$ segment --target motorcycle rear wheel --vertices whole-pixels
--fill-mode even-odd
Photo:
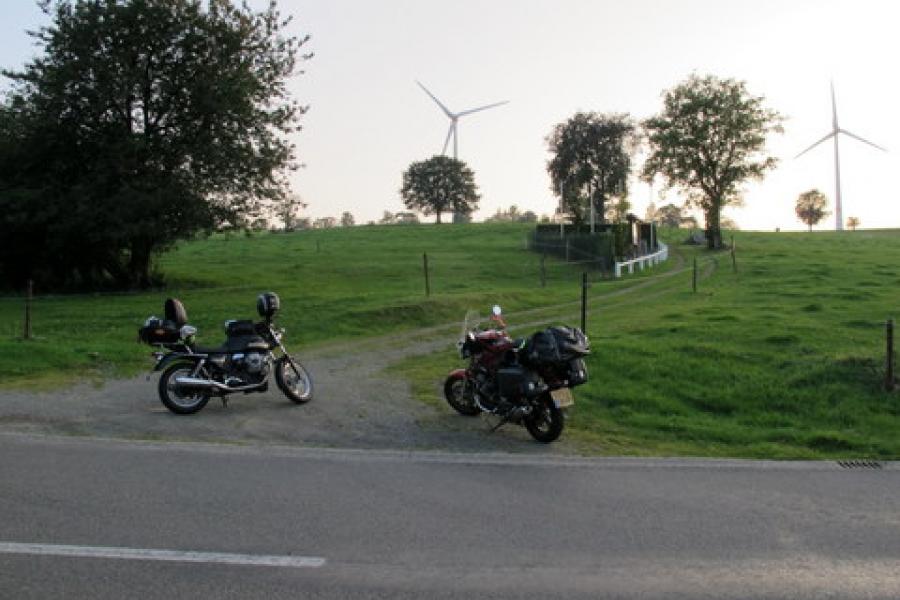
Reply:
[[[298,404],[304,404],[310,401],[313,396],[313,381],[309,373],[297,359],[292,357],[293,366],[296,367],[296,372],[286,357],[282,356],[276,363],[275,368],[275,376],[277,385],[285,395],[292,401]]]
[[[198,389],[191,389],[180,387],[175,381],[177,377],[191,377],[194,368],[193,364],[182,363],[172,365],[165,370],[160,377],[158,387],[159,396],[161,401],[167,409],[176,414],[183,415],[196,413],[204,407],[210,398],[209,394]]]
[[[537,399],[530,414],[525,417],[524,422],[525,427],[534,439],[542,443],[549,443],[558,439],[564,429],[564,417],[562,412],[554,403],[548,392]]]
[[[481,411],[475,402],[470,390],[467,398],[466,389],[466,380],[458,377],[448,377],[445,382],[444,389],[445,398],[450,406],[460,414],[466,416],[477,416]]]

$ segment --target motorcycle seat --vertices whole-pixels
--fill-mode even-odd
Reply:
[[[193,348],[193,352],[199,354],[225,354],[229,352],[229,349],[224,345],[216,347],[206,347],[196,346]]]

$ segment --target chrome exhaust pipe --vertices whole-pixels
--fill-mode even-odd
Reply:
[[[241,386],[229,386],[222,383],[210,380],[190,377],[175,377],[175,383],[180,386],[190,388],[198,388],[206,390],[212,390],[225,393],[230,393],[255,390],[263,386],[266,382]]]

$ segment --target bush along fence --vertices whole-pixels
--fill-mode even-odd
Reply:
[[[582,263],[619,278],[624,267],[633,273],[635,263],[641,268],[657,264],[668,259],[668,247],[658,241],[655,223],[644,223],[635,218],[629,218],[627,222],[621,223],[596,225],[592,234],[589,225],[553,224],[539,224],[528,237],[528,248],[533,251],[553,255],[570,263]]]

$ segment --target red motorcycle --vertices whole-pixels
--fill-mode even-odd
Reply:
[[[444,390],[446,401],[460,414],[471,417],[485,412],[501,419],[492,431],[509,422],[523,425],[536,441],[547,443],[557,440],[564,428],[564,412],[575,404],[571,388],[587,382],[587,370],[583,359],[590,351],[588,338],[578,328],[552,327],[534,334],[526,339],[513,339],[506,332],[506,325],[499,306],[493,306],[493,328],[480,330],[481,321],[475,312],[467,313],[461,337],[457,344],[461,358],[469,360],[468,368],[452,370],[445,381]]]

